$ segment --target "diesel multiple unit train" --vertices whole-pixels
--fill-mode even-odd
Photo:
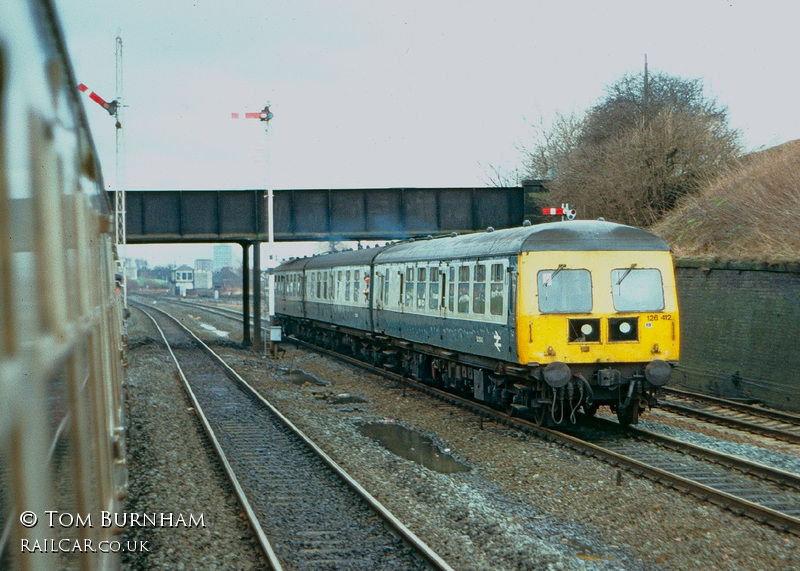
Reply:
[[[287,333],[347,353],[429,383],[445,387],[545,425],[575,424],[579,409],[592,416],[600,405],[608,405],[622,424],[637,423],[639,414],[655,403],[655,392],[668,381],[679,357],[679,318],[671,252],[663,239],[643,230],[600,220],[555,222],[480,233],[399,242],[382,247],[354,250],[288,261],[275,268],[276,317]]]
[[[100,525],[100,513],[120,511],[126,484],[123,405],[122,330],[120,299],[115,293],[113,226],[95,151],[53,6],[50,0],[3,0],[0,4],[0,264],[0,569],[48,570],[57,568],[108,569],[119,567],[119,536],[113,527]]]

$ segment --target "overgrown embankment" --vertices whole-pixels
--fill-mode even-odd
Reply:
[[[669,242],[677,258],[704,258],[714,260],[741,260],[771,263],[800,262],[800,139],[779,146],[748,155],[724,174],[711,182],[699,193],[685,198],[680,206],[650,229]]]

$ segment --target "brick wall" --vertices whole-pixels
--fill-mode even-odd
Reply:
[[[727,397],[754,398],[776,408],[800,412],[800,264],[780,266],[740,263],[721,264],[695,260],[676,261],[676,272],[681,321],[681,366],[674,378],[676,386]]]

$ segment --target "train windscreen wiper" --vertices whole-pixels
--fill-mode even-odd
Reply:
[[[619,286],[622,282],[631,272],[636,266],[637,264],[634,263],[627,269],[617,282],[616,285]]]

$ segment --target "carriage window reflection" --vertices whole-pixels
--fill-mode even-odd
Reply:
[[[539,309],[542,313],[583,313],[590,312],[592,308],[592,288],[590,271],[583,269],[567,270],[561,265],[558,269],[543,270],[538,273],[538,287]]]

